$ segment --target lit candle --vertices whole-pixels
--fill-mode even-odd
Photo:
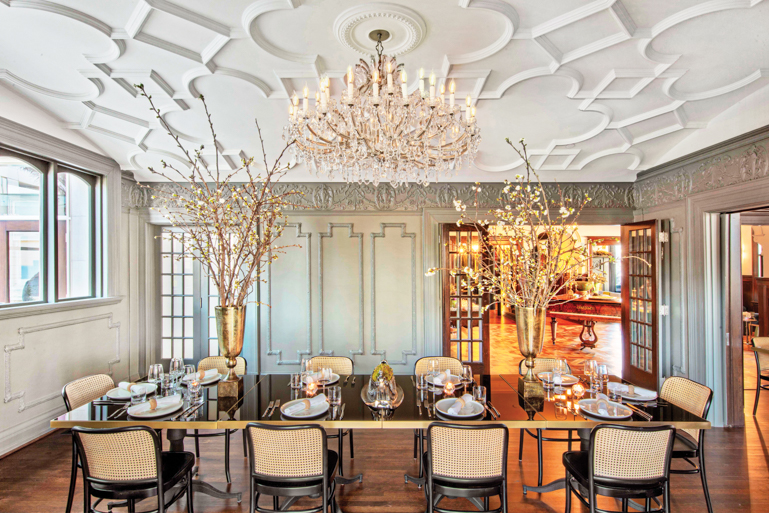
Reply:
[[[373,94],[375,102],[375,104],[378,99],[379,93],[379,82],[378,71],[374,69],[372,78],[373,86]]]
[[[420,81],[419,79],[420,94],[423,98],[425,95],[424,72],[424,68],[420,68],[419,75]]]
[[[445,103],[445,84],[441,84],[440,91],[441,102],[444,103]]]
[[[472,119],[474,119],[476,115],[476,108],[474,105],[472,108]]]
[[[326,104],[331,101],[330,100],[330,78],[326,77],[325,82]]]
[[[402,87],[401,85],[403,99],[406,100],[408,96],[407,85],[407,76],[405,71],[402,71],[401,73]]]
[[[352,66],[348,67],[348,72],[347,76],[348,80],[348,96],[350,101],[352,101],[354,95],[354,91],[353,87],[354,87]]]
[[[313,382],[307,384],[306,392],[308,397],[312,397],[316,394],[318,387],[317,383]]]
[[[387,69],[388,75],[387,80],[388,92],[392,93],[393,89],[393,88],[392,65],[390,60],[387,64]]]
[[[289,116],[293,121],[293,104],[290,104],[289,107]]]
[[[449,395],[453,394],[455,387],[453,383],[454,382],[448,381],[444,386],[444,394]]]
[[[303,91],[303,113],[306,114],[308,110],[309,102],[308,98],[309,96],[309,90],[306,84]]]
[[[434,73],[431,73],[430,78],[430,99],[433,100],[435,99],[435,95],[436,91],[435,90],[435,77]]]
[[[450,106],[453,108],[455,104],[455,83],[453,79],[450,84]]]

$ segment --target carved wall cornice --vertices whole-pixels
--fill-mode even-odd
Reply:
[[[399,211],[414,212],[429,208],[453,208],[454,199],[461,199],[469,205],[473,203],[475,195],[472,183],[441,183],[424,186],[413,184],[395,189],[387,183],[378,186],[341,183],[281,183],[276,186],[276,192],[298,191],[304,194],[293,199],[297,209],[313,209],[327,211]],[[633,209],[633,188],[631,183],[573,183],[561,184],[547,183],[544,188],[552,196],[559,184],[566,197],[577,200],[587,194],[593,199],[588,206],[592,209]],[[140,187],[133,181],[124,177],[122,185],[122,206],[128,208],[148,208],[153,206],[152,193],[147,189]],[[504,183],[481,183],[479,208],[496,208]],[[175,185],[158,183],[154,186],[169,190],[175,189]]]

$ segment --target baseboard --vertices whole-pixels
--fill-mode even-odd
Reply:
[[[6,429],[0,432],[0,458],[1,458],[35,440],[50,433],[54,429],[50,427],[50,421],[56,417],[66,412],[65,406],[62,405],[46,411],[24,422]]]

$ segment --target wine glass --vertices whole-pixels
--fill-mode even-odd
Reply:
[[[609,377],[608,365],[604,364],[598,364],[596,370],[596,377],[597,385],[600,392],[603,388],[607,383],[608,385]]]
[[[437,376],[440,372],[439,367],[439,363],[438,359],[433,358],[433,359],[428,360],[428,368],[429,374],[433,376]]]
[[[148,370],[148,382],[157,385],[161,384],[164,374],[163,364],[151,364]]]
[[[182,358],[178,357],[175,357],[171,360],[169,368],[169,372],[171,376],[174,381],[178,380],[184,372],[184,362]]]
[[[473,376],[472,367],[469,365],[463,365],[462,374],[462,381],[466,383],[471,383],[473,380]]]
[[[596,364],[597,364],[596,360],[586,360],[584,363],[584,374],[588,379],[588,380],[592,381],[592,377],[596,371]]]

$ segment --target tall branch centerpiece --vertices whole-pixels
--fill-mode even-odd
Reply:
[[[257,120],[256,125],[262,152],[262,162],[256,163],[253,157],[242,160],[239,169],[220,170],[220,146],[204,96],[200,96],[209,124],[213,150],[206,153],[210,158],[208,164],[203,155],[204,145],[189,151],[168,125],[142,84],[135,86],[150,104],[150,109],[186,159],[183,170],[167,161],[161,161],[162,169],[148,168],[150,172],[170,183],[141,185],[151,191],[154,207],[175,229],[166,235],[181,244],[182,252],[173,256],[178,259],[190,258],[199,261],[219,294],[219,305],[215,310],[218,341],[221,354],[227,358],[228,375],[220,384],[220,395],[231,396],[238,386],[242,392],[242,381],[235,373],[236,357],[242,352],[247,303],[251,292],[267,266],[287,247],[276,244],[285,226],[284,208],[291,205],[290,200],[296,191],[277,193],[275,186],[289,168],[280,161],[293,142],[288,142],[274,162],[269,165],[261,131]]]
[[[479,232],[480,248],[472,248],[483,255],[474,266],[447,270],[452,276],[463,275],[462,286],[490,294],[492,298],[485,310],[498,302],[515,311],[519,349],[526,360],[527,372],[523,381],[531,382],[536,380],[532,370],[537,356],[542,350],[547,307],[570,300],[566,294],[584,273],[589,263],[588,246],[582,243],[577,230],[577,221],[582,210],[592,199],[586,194],[577,198],[567,198],[559,186],[555,195],[548,195],[528,159],[526,142],[521,138],[519,147],[507,140],[525,164],[526,175],[517,175],[514,181],[506,181],[502,195],[498,198],[499,206],[482,216],[478,210],[478,199],[482,185],[475,183],[475,205],[468,205],[458,199],[454,202],[456,209],[462,213],[457,225],[474,224]],[[475,219],[468,219],[467,206],[475,207]],[[427,270],[427,275],[434,274],[437,268]]]

